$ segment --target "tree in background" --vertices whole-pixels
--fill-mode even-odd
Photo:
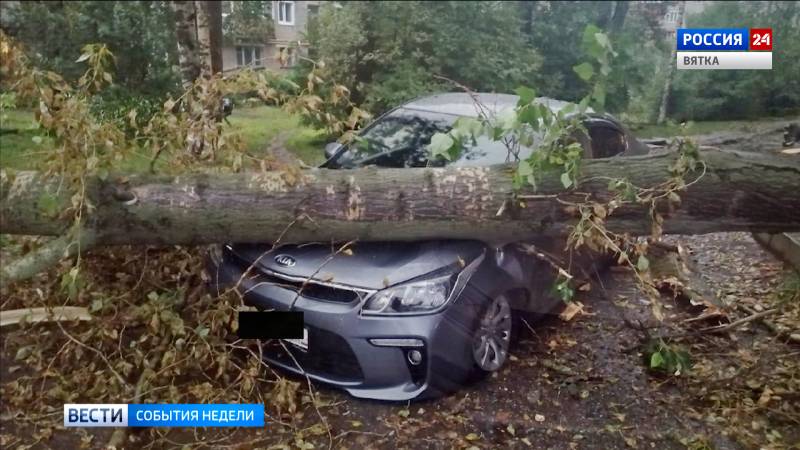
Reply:
[[[617,53],[606,77],[605,108],[633,122],[655,121],[670,68],[664,63],[674,42],[661,26],[667,8],[677,2],[479,2],[386,1],[382,2],[326,2],[307,30],[313,59],[325,62],[325,78],[348,87],[353,102],[376,114],[420,95],[455,89],[448,78],[480,91],[511,92],[520,85],[533,85],[541,95],[572,101],[585,97],[588,86],[572,68],[586,59],[581,33],[589,23],[606,32]],[[178,92],[181,79],[192,81],[201,71],[201,62],[215,71],[221,70],[221,54],[220,33],[230,45],[263,43],[275,34],[267,1],[235,2],[184,1],[180,2],[144,1],[1,2],[0,27],[27,47],[37,66],[63,74],[73,82],[84,72],[78,59],[80,48],[89,43],[104,43],[117,58],[112,73],[115,85],[94,98],[93,113],[124,119],[131,109],[138,110],[137,120],[147,120],[169,94]],[[679,71],[667,90],[666,117],[679,120],[738,119],[794,113],[800,109],[800,31],[800,8],[792,2],[709,2],[701,14],[687,17],[687,26],[729,27],[733,26],[772,27],[775,33],[774,66],[773,71]],[[295,86],[305,86],[314,65],[306,61],[293,76]],[[220,8],[229,4],[231,8],[223,21]]]
[[[687,27],[727,27],[738,26],[755,28],[771,27],[773,31],[773,70],[730,70],[678,71],[667,110],[667,115],[676,120],[724,120],[757,118],[770,115],[796,114],[800,109],[800,8],[796,2],[713,2],[699,14],[687,17]]]
[[[103,43],[116,57],[113,66],[109,69],[115,83],[92,98],[91,112],[100,119],[117,121],[120,126],[127,129],[128,115],[134,108],[137,112],[136,121],[143,124],[159,110],[165,97],[180,90],[180,76],[173,68],[177,63],[177,51],[173,18],[168,3],[158,1],[119,1],[97,2],[86,1],[64,2],[1,2],[0,26],[24,45],[37,67],[62,74],[69,82],[75,82],[85,72],[85,63],[78,61],[82,48],[88,44]]]
[[[453,90],[453,85],[436,76],[440,75],[481,91],[511,92],[520,85],[534,85],[542,95],[567,100],[578,100],[587,94],[587,85],[571,68],[587,59],[581,34],[588,23],[608,32],[618,53],[614,59],[608,79],[606,108],[619,113],[633,105],[637,111],[650,111],[658,99],[651,94],[658,89],[659,65],[668,49],[658,20],[664,15],[664,5],[657,3],[634,9],[628,2],[416,2],[345,3],[323,7],[308,34],[315,58],[324,61],[331,76],[349,87],[357,101],[362,101],[369,110],[378,113],[414,97],[438,91]]]
[[[112,53],[118,56],[113,74],[115,80],[121,90],[137,96],[160,97],[177,89],[179,80],[172,68],[177,61],[172,15],[167,2],[151,1],[116,1],[102,2],[79,1],[75,2],[4,2],[2,13],[2,29],[24,44],[37,66],[62,74],[70,81],[76,81],[86,70],[82,63],[76,62],[84,45],[92,43],[104,43]]]
[[[262,44],[274,37],[274,25],[269,13],[269,2],[261,1],[243,1],[241,2],[229,2],[225,5],[228,9],[227,13],[223,20],[222,28],[225,42],[229,45],[234,45],[242,43],[252,44],[257,43]]]
[[[189,88],[195,79],[201,76],[203,72],[210,73],[210,62],[203,55],[202,45],[198,33],[198,12],[193,1],[172,1],[170,5],[174,17],[177,40],[178,58],[182,82],[185,90]],[[205,25],[207,31],[207,21]]]
[[[664,42],[664,34],[659,21],[665,11],[664,3],[631,4],[626,2],[521,2],[521,15],[527,19],[524,30],[530,46],[542,57],[542,68],[535,79],[538,90],[544,95],[565,100],[576,101],[586,95],[588,86],[572,68],[587,59],[580,33],[586,25],[591,24],[607,32],[617,53],[613,60],[608,78],[606,109],[618,113],[626,111],[633,106],[637,110],[648,110],[641,103],[651,104],[656,100],[648,98],[656,86],[655,82],[663,54],[668,51]]]
[[[182,81],[185,89],[189,87],[199,76],[208,76],[214,73],[221,72],[222,68],[221,48],[222,44],[222,29],[221,8],[218,2],[208,1],[174,1],[169,3],[173,11],[175,24],[179,61]]]
[[[677,71],[676,63],[677,49],[677,38],[672,44],[672,50],[669,57],[666,61],[666,76],[662,91],[661,101],[659,107],[658,115],[656,121],[657,124],[663,124],[666,118],[666,110],[669,99],[669,95],[671,90],[671,86]],[[683,28],[685,25],[686,7],[686,1],[680,1],[677,11],[679,28]]]
[[[409,99],[432,92],[452,89],[440,76],[455,80],[477,90],[509,92],[535,77],[541,61],[535,50],[526,44],[522,31],[522,19],[515,3],[486,1],[474,2],[352,2],[323,6],[308,36],[318,58],[325,62],[332,77],[349,86],[357,103],[361,102],[373,112],[378,113]]]

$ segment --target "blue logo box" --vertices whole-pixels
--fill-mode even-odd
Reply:
[[[723,28],[717,29],[707,28],[697,29],[678,29],[676,35],[678,51],[747,51],[749,43],[749,33],[747,28]]]
[[[265,422],[264,406],[260,404],[64,404],[64,427],[263,427]]]

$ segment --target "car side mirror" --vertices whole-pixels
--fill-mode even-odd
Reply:
[[[332,158],[343,146],[344,145],[338,142],[331,142],[327,144],[326,145],[324,149],[325,158],[328,159]]]

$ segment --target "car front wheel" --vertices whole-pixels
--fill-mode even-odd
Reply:
[[[507,360],[512,339],[512,334],[515,330],[515,313],[512,309],[509,300],[503,294],[493,300],[485,309],[482,314],[476,330],[473,336],[472,347],[473,358],[478,369],[484,372],[491,372],[499,370]]]

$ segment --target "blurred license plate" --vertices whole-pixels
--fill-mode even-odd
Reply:
[[[304,350],[308,350],[308,329],[304,327],[303,332],[303,339],[283,339],[287,342],[300,348]]]

